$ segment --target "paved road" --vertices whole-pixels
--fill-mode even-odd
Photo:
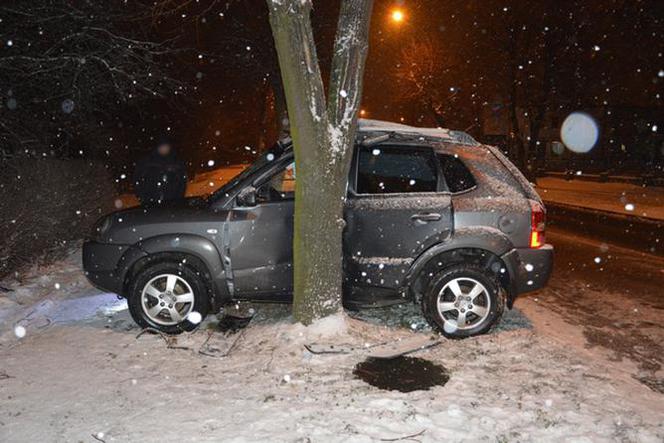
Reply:
[[[548,230],[548,239],[556,248],[554,272],[548,288],[527,297],[529,302],[533,301],[559,315],[569,324],[581,328],[586,348],[598,348],[606,350],[610,359],[633,364],[637,369],[637,377],[653,389],[664,393],[664,258],[647,254],[578,236],[567,231]]]

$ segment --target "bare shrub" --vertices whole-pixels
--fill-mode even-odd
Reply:
[[[0,279],[37,262],[49,262],[65,254],[70,244],[86,235],[97,218],[111,210],[115,192],[110,174],[103,165],[81,160],[62,160],[50,158],[36,159],[19,158],[5,162],[0,169]]]

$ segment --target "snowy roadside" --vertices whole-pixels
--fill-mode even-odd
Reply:
[[[610,212],[626,215],[639,216],[657,220],[664,220],[664,188],[653,186],[639,186],[627,183],[603,182],[597,182],[578,180],[569,181],[564,179],[552,177],[537,178],[536,190],[545,203],[549,202]]]
[[[352,368],[365,357],[360,353],[344,355],[313,355],[304,349],[304,343],[317,340],[358,345],[377,343],[413,334],[408,328],[386,325],[418,323],[416,319],[396,318],[394,311],[386,310],[365,322],[346,317],[331,319],[309,328],[291,324],[286,306],[259,305],[259,317],[242,333],[225,337],[216,332],[211,335],[216,347],[227,348],[237,340],[235,350],[226,358],[214,358],[198,353],[210,334],[204,329],[179,337],[171,349],[160,336],[141,335],[122,306],[85,283],[75,255],[26,281],[18,290],[27,306],[10,306],[11,315],[0,305],[4,331],[8,322],[47,299],[54,304],[27,324],[27,335],[21,340],[5,333],[0,350],[0,441],[96,441],[92,435],[107,441],[377,441],[419,434],[418,441],[662,441],[664,434],[664,398],[633,379],[624,368],[584,349],[582,342],[546,332],[552,329],[560,332],[570,325],[544,324],[553,320],[541,306],[522,305],[535,325],[534,330],[518,310],[513,310],[494,334],[465,340],[449,341],[417,355],[445,366],[451,376],[447,385],[408,393],[379,390],[353,377]],[[43,326],[36,318],[49,319],[56,322]]]

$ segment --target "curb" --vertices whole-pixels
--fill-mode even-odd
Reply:
[[[632,249],[664,257],[664,220],[622,214],[572,205],[562,204],[545,200],[544,202],[547,212],[547,220],[550,225],[569,231],[581,233],[585,236],[626,247]]]
[[[580,175],[572,174],[568,172],[549,171],[543,173],[543,177],[549,177],[563,179],[567,181],[581,181],[605,183],[626,183],[640,186],[646,183],[650,186],[660,187],[664,186],[664,177],[648,176],[628,176],[616,175],[588,174],[584,173]]]

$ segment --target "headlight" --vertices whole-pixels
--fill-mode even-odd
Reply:
[[[93,228],[91,235],[92,239],[98,240],[103,238],[110,228],[112,224],[112,216],[105,216],[96,222]]]

